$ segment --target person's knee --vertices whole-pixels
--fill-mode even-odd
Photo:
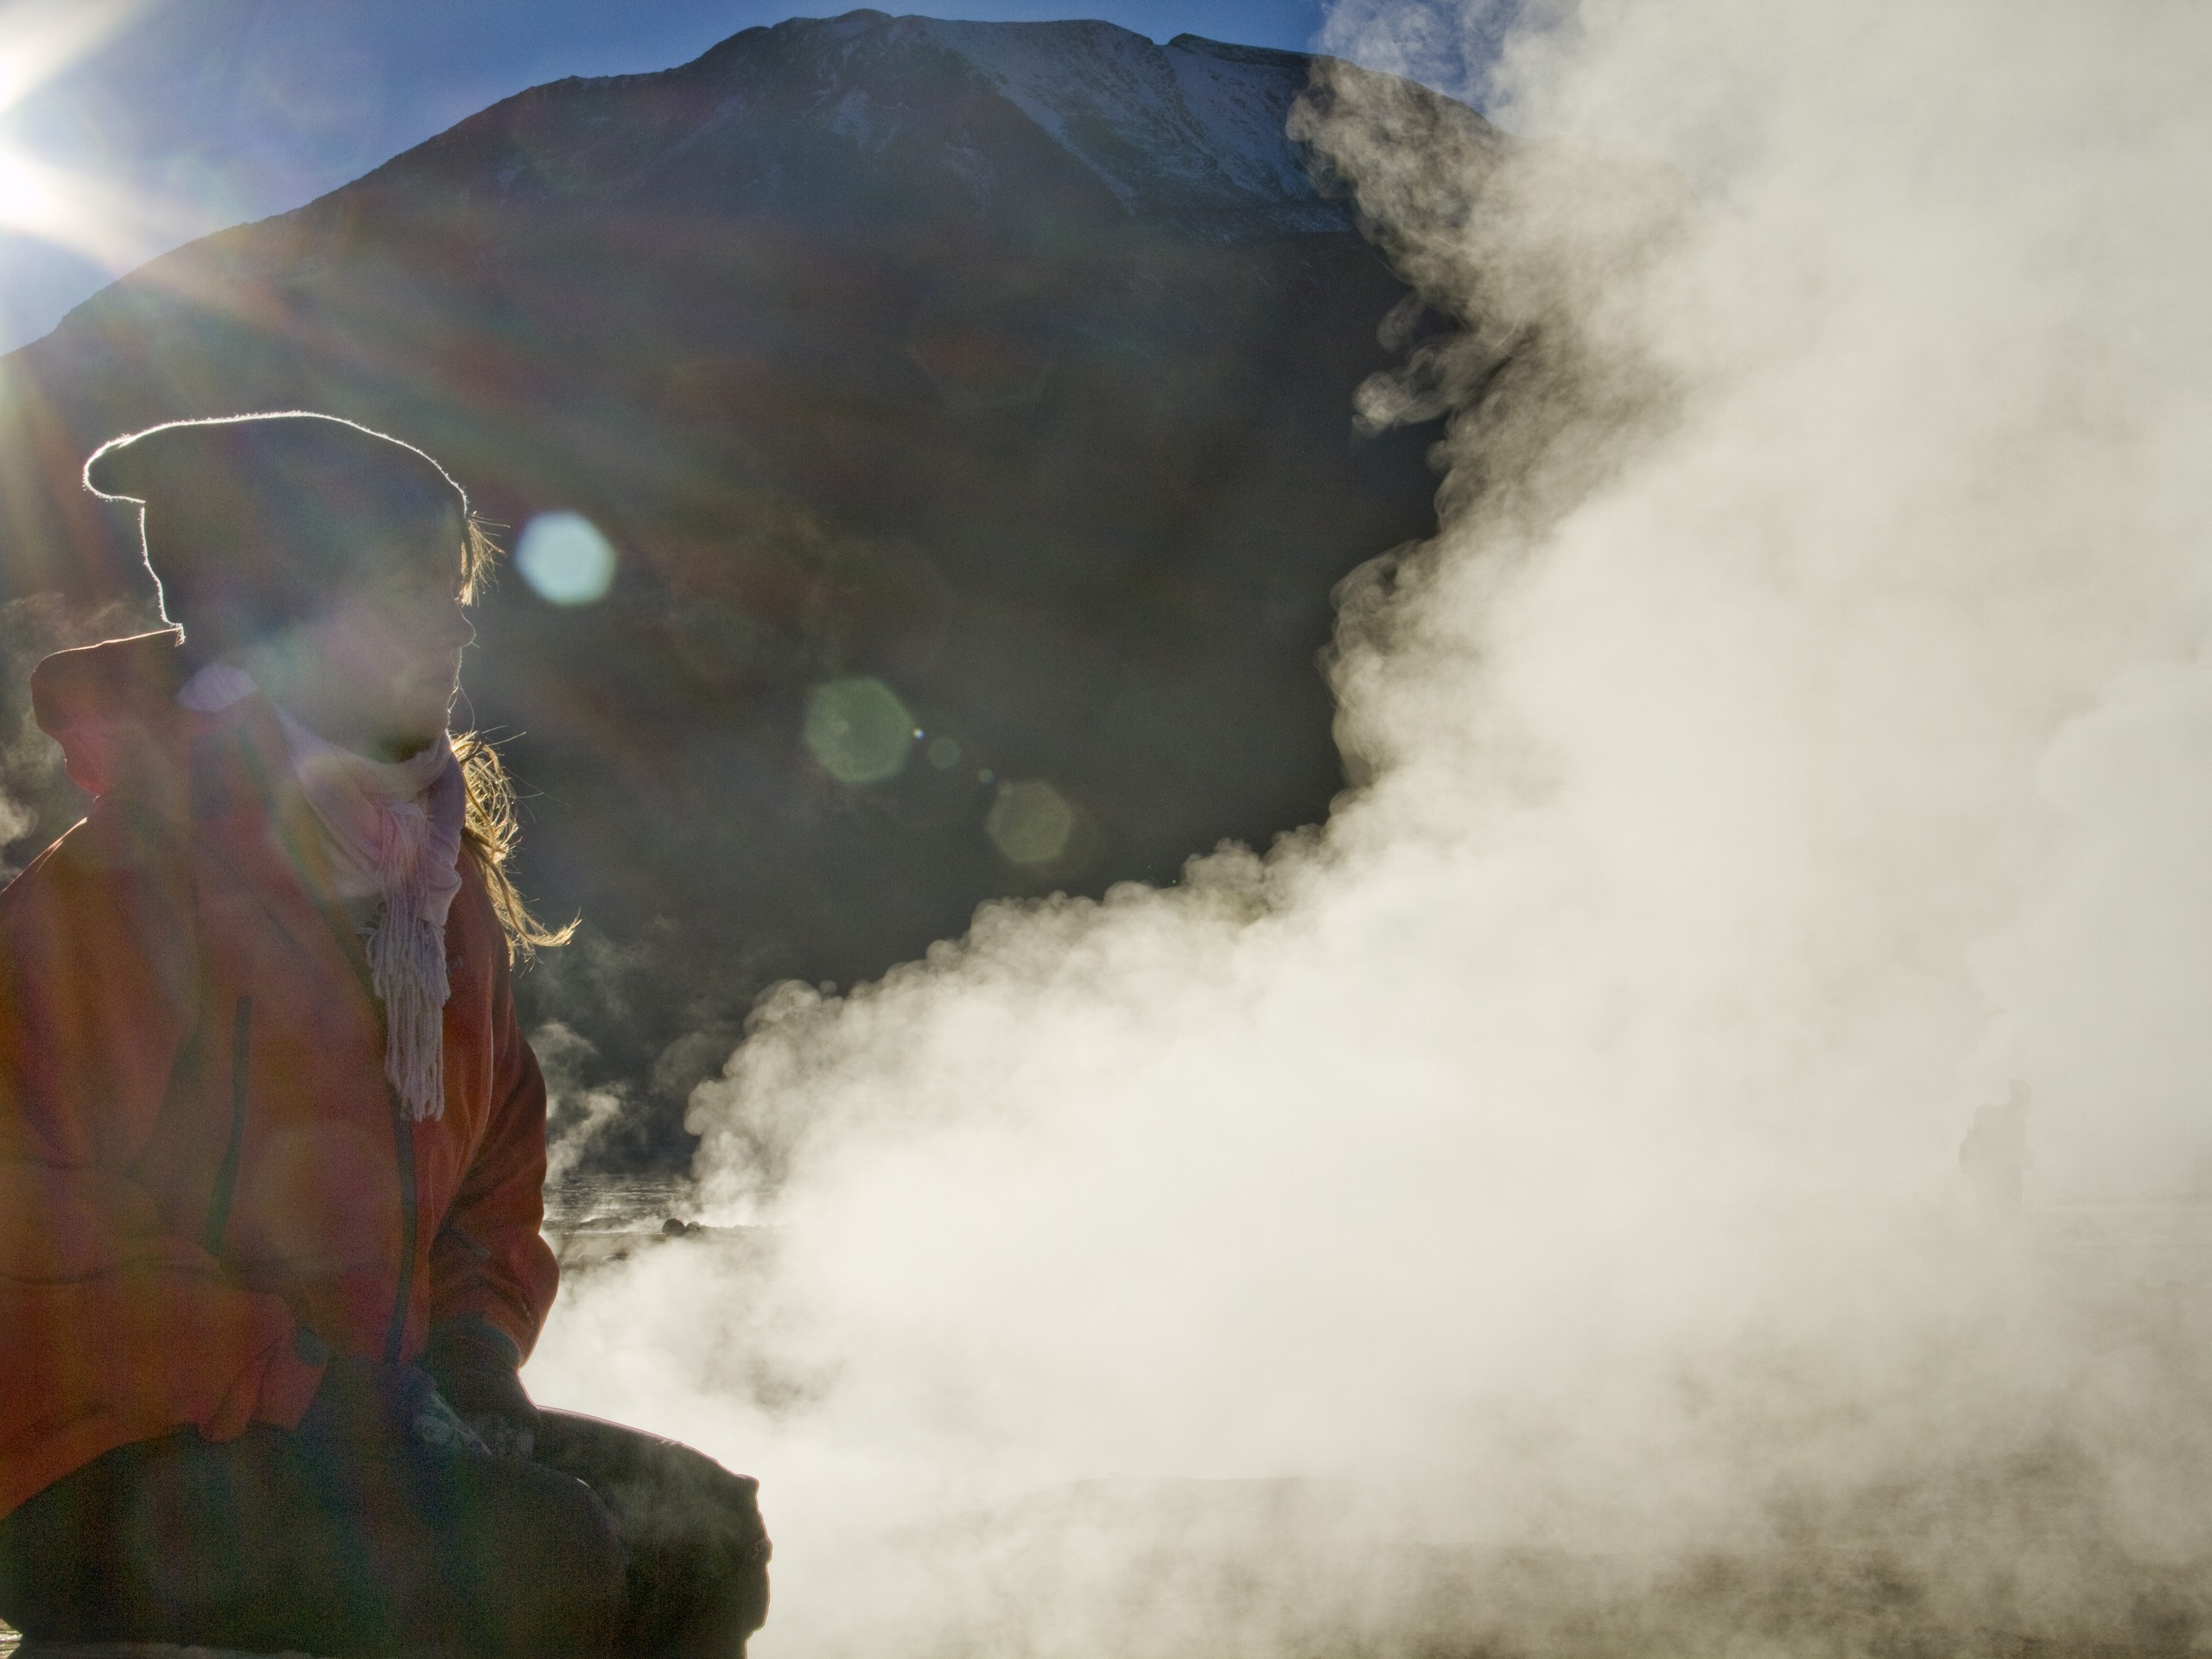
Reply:
[[[748,1637],[766,1622],[769,1598],[767,1568],[770,1549],[748,1480],[726,1477],[712,1502],[702,1502],[696,1491],[671,1503],[656,1524],[632,1540],[628,1627],[631,1650],[658,1659],[740,1659]]]
[[[610,1514],[596,1497],[578,1484],[582,1502],[568,1511],[566,1522],[548,1552],[551,1573],[563,1586],[557,1594],[561,1605],[550,1631],[563,1656],[606,1650],[622,1620],[626,1601],[630,1554]]]
[[[630,1553],[628,1602],[620,1651],[656,1659],[737,1659],[767,1614],[769,1544],[757,1503],[757,1484],[690,1447],[619,1426],[549,1411],[541,1456],[587,1482],[603,1497],[620,1526]]]
[[[472,1542],[468,1601],[482,1650],[512,1659],[610,1652],[622,1621],[630,1555],[610,1513],[591,1490],[575,1480],[524,1465],[505,1465],[492,1481]]]

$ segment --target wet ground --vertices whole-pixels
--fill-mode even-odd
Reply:
[[[571,1275],[678,1239],[740,1241],[752,1229],[706,1227],[690,1218],[696,1211],[690,1182],[674,1177],[602,1177],[575,1179],[548,1185],[544,1234],[553,1244],[564,1275]]]

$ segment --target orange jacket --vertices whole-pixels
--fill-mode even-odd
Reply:
[[[555,1292],[558,1269],[541,1235],[545,1103],[541,1073],[515,1022],[503,934],[482,881],[467,857],[446,931],[452,991],[444,1018],[446,1107],[442,1119],[407,1122],[385,1077],[383,1020],[359,944],[322,870],[318,833],[292,779],[273,707],[257,695],[212,715],[180,709],[177,636],[164,632],[51,656],[32,679],[39,723],[61,743],[71,777],[96,798],[91,813],[0,893],[0,1515],[110,1449],[191,1425],[219,1441],[257,1421],[295,1427],[321,1379],[321,1348],[400,1362],[419,1357],[434,1323],[480,1313],[529,1352]]]

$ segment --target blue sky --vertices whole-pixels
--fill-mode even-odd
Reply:
[[[850,9],[758,0],[0,0],[0,352],[45,333],[68,307],[152,254],[212,229],[295,207],[502,97],[563,75],[628,73],[671,67],[745,28]],[[925,0],[881,10],[987,20],[1106,19],[1162,41],[1181,32],[1294,49],[1308,48],[1323,21],[1323,0]]]

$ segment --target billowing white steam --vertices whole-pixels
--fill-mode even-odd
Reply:
[[[2212,340],[2202,280],[2212,269],[2212,13],[2184,4],[1675,0],[1549,15],[1511,40],[1491,89],[1510,147],[1431,130],[1383,83],[1351,77],[1311,129],[1411,272],[1472,331],[1364,401],[1369,416],[1459,397],[1440,542],[1348,590],[1339,682],[1346,742],[1370,782],[1317,833],[1195,863],[1177,888],[983,912],[968,939],[841,1001],[788,991],[694,1107],[713,1218],[778,1223],[773,1249],[677,1244],[581,1283],[530,1372],[540,1396],[652,1422],[760,1475],[779,1548],[778,1606],[760,1654],[1216,1655],[1540,1645],[1567,1652],[1868,1648],[1905,1631],[2186,1643],[2212,1574],[2212,1222],[2171,1205],[2212,1181]],[[2033,1088],[2029,1213],[2017,1226],[1968,1201],[1956,1154],[1974,1109],[2018,1077]],[[1339,12],[1337,43],[1420,70],[1484,20],[1377,3]]]

